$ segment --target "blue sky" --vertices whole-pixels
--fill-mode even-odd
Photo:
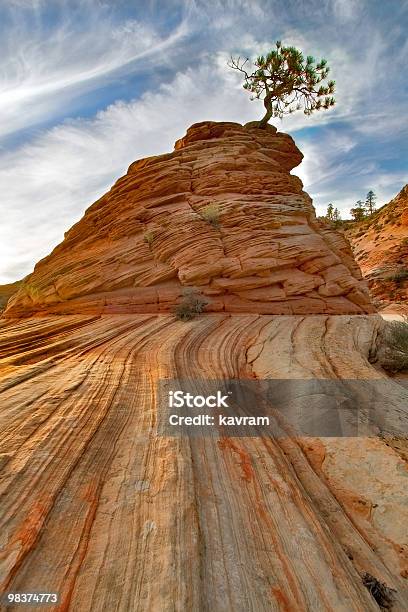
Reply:
[[[357,199],[363,198],[371,187],[378,195],[379,205],[389,201],[408,180],[408,121],[407,117],[408,1],[384,0],[160,0],[9,0],[0,4],[0,48],[2,60],[0,71],[0,172],[2,219],[0,226],[0,283],[13,281],[32,271],[34,263],[51,251],[66,231],[135,159],[168,151],[191,123],[204,120],[228,120],[242,123],[259,118],[263,114],[261,101],[250,102],[239,77],[225,65],[230,54],[252,57],[269,49],[277,39],[300,47],[307,54],[326,57],[337,85],[335,109],[306,117],[300,113],[275,123],[279,129],[291,133],[306,158],[294,172],[300,176],[320,215],[330,201],[339,207],[344,217]]]

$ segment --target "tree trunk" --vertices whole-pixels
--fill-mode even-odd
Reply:
[[[266,110],[266,112],[263,118],[259,121],[258,128],[261,129],[266,129],[269,119],[271,119],[273,111],[272,110],[272,96],[268,95],[264,97],[264,106]]]

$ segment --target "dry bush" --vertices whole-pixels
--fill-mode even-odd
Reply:
[[[204,311],[205,307],[209,302],[205,298],[200,292],[199,290],[193,287],[190,287],[183,290],[181,302],[175,306],[174,311],[176,318],[183,321],[187,321],[191,320]]]
[[[388,323],[382,336],[382,344],[379,351],[379,359],[383,368],[394,373],[408,369],[408,316],[404,316],[404,321],[392,321]]]
[[[203,219],[214,227],[219,229],[220,223],[220,209],[218,205],[214,204],[210,204],[201,209],[200,213]]]
[[[400,283],[408,279],[408,269],[402,268],[398,270],[386,277],[387,280],[391,280],[397,283]]]
[[[154,237],[154,233],[151,231],[146,231],[143,236],[144,242],[146,242],[149,246],[153,243]]]

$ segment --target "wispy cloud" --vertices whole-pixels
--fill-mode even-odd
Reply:
[[[70,11],[63,3],[60,7],[60,18],[56,27],[52,28],[40,17],[41,3],[34,3],[28,19],[24,17],[24,12],[12,9],[9,14],[10,25],[4,33],[0,50],[3,58],[0,85],[0,111],[2,118],[0,129],[0,138],[11,133],[44,120],[49,121],[53,115],[68,111],[73,99],[103,85],[108,80],[126,74],[151,68],[158,62],[171,61],[171,49],[189,33],[187,23],[183,20],[171,31],[164,35],[159,33],[154,25],[129,18],[117,24],[111,12],[102,6],[97,11],[93,2],[79,2],[76,11]]]

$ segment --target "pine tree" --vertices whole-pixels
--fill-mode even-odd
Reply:
[[[335,90],[335,81],[331,80],[323,84],[329,73],[326,59],[321,59],[317,64],[315,58],[311,56],[304,57],[301,51],[293,47],[282,46],[281,41],[276,41],[276,49],[271,50],[266,56],[259,56],[252,62],[253,66],[252,71],[246,67],[249,57],[245,60],[231,57],[228,66],[242,73],[245,79],[244,88],[252,94],[251,99],[263,99],[265,114],[257,126],[265,130],[268,121],[273,117],[281,118],[285,115],[303,109],[304,114],[310,115],[315,111],[332,107],[336,101],[332,95]]]
[[[376,202],[376,197],[375,193],[371,190],[367,193],[365,204],[365,207],[370,217],[373,213],[374,213],[376,205],[375,200]]]
[[[336,228],[340,226],[342,222],[341,217],[340,210],[339,212],[338,208],[335,208],[333,212],[333,216],[332,221],[335,228],[336,226]]]
[[[334,207],[332,203],[329,203],[327,208],[326,217],[325,217],[327,221],[333,221],[334,209]]]
[[[362,200],[358,200],[356,203],[355,207],[351,208],[350,213],[355,221],[359,221],[363,220],[366,216],[365,208],[365,204]]]

